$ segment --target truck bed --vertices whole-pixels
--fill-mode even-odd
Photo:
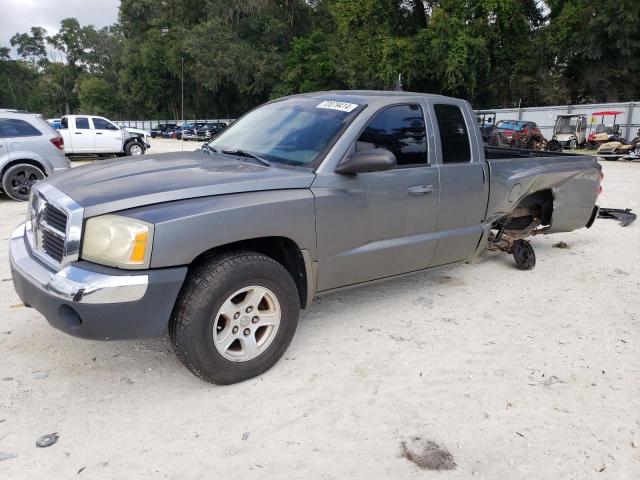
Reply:
[[[570,231],[583,227],[589,222],[598,194],[601,168],[596,156],[485,146],[485,160],[489,168],[490,190],[485,221],[489,224],[506,215],[526,197],[533,192],[548,191],[553,199],[553,214],[547,233]]]

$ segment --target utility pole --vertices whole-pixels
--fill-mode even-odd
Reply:
[[[398,78],[395,87],[395,91],[404,91],[404,88],[402,79],[402,75],[401,72],[398,76]]]

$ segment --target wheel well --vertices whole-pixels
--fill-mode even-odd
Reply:
[[[553,194],[551,190],[547,189],[532,193],[522,198],[510,214],[496,222],[495,228],[501,228],[507,231],[516,232],[534,228],[538,225],[545,226],[550,225],[553,211]]]
[[[44,166],[39,162],[35,160],[29,159],[20,159],[16,160],[12,160],[2,167],[0,174],[0,181],[7,170],[11,167],[15,165],[22,164],[28,164],[34,166],[38,168],[47,176],[47,172]]]
[[[525,208],[532,212],[536,211],[536,207],[540,209],[535,213],[539,213],[541,221],[541,225],[545,226],[550,224],[553,210],[553,205],[554,199],[552,191],[549,189],[545,189],[525,196],[517,205],[516,209],[520,209]]]
[[[130,138],[125,140],[123,145],[123,149],[124,148],[131,143],[138,143],[141,145],[143,145],[143,140],[139,137],[132,137]]]
[[[200,255],[192,262],[191,266],[195,265],[213,256],[222,252],[238,250],[252,251],[268,256],[282,265],[291,275],[297,287],[301,307],[305,309],[307,301],[307,274],[303,256],[301,250],[295,242],[285,237],[264,237],[253,239],[245,240],[219,246],[205,252]]]

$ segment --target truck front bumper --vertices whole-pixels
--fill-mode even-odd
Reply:
[[[130,271],[101,266],[82,261],[71,264],[56,272],[43,264],[33,257],[25,238],[24,223],[13,232],[10,242],[10,261],[14,287],[25,306],[32,307],[42,314],[52,326],[74,336],[93,339],[128,339],[162,335],[166,328],[174,305],[187,272],[187,267]]]

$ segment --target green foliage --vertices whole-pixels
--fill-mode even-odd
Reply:
[[[549,44],[563,69],[571,96],[578,101],[619,101],[635,99],[640,95],[640,3],[636,0],[619,0],[615,2],[584,0],[554,0],[549,2],[550,6]]]
[[[79,81],[78,95],[81,113],[106,116],[107,117],[114,117],[118,115],[121,108],[118,102],[118,93],[114,84],[98,76],[83,76]]]
[[[235,116],[264,101],[282,95],[326,89],[392,89],[400,73],[406,89],[458,96],[471,100],[476,108],[592,101],[637,100],[640,93],[640,36],[637,32],[640,18],[640,3],[636,0],[601,1],[587,0],[342,0],[121,0],[119,23],[98,30],[90,25],[83,26],[74,18],[63,19],[56,35],[48,36],[42,27],[34,26],[29,32],[16,34],[11,40],[12,50],[0,47],[0,105],[39,111],[52,116],[70,112],[98,113],[115,118],[181,118],[181,86],[184,81],[185,117]]]
[[[299,37],[294,39],[287,57],[285,72],[278,87],[273,93],[272,98],[290,94],[344,88],[343,84],[337,79],[334,62],[330,50],[330,37],[321,31],[316,30],[307,37]]]

